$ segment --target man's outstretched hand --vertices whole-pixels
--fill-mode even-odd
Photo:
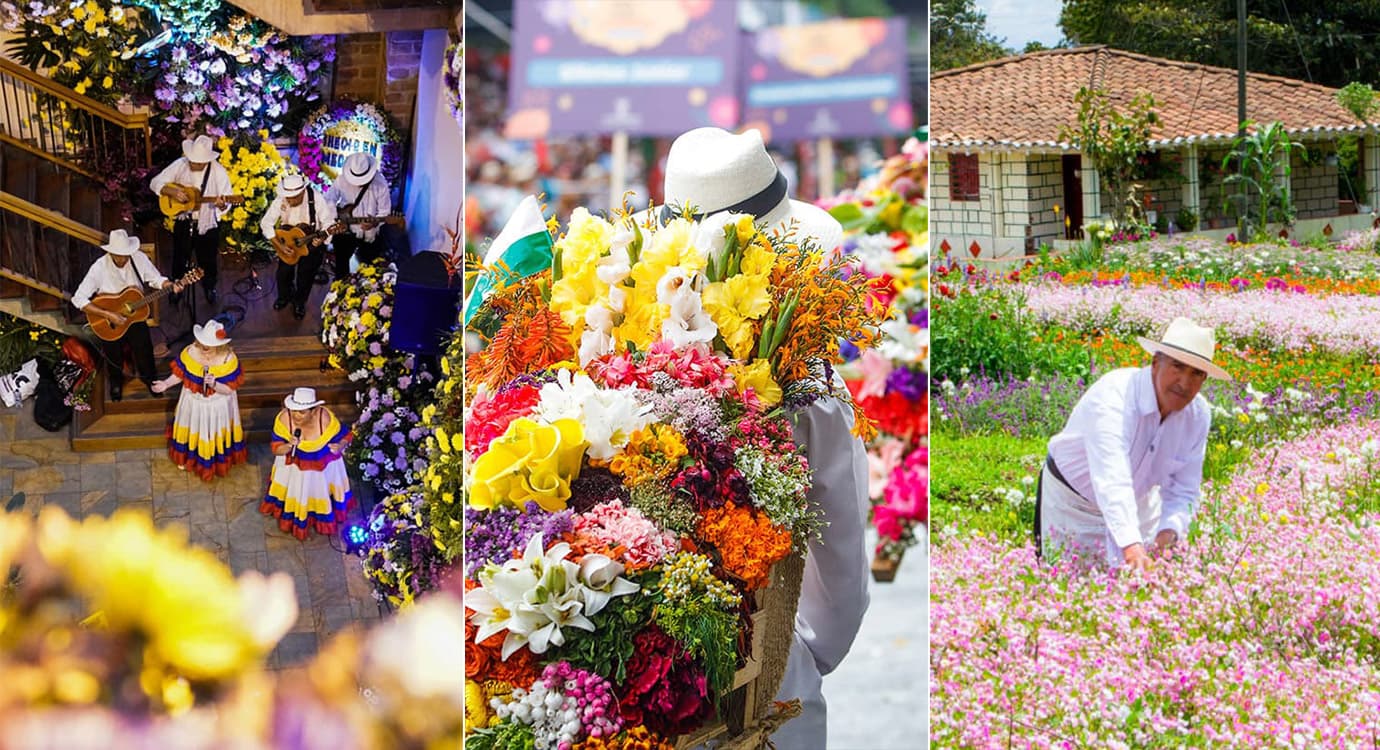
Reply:
[[[1152,561],[1143,544],[1138,542],[1123,549],[1124,560],[1126,567],[1135,570],[1146,571],[1151,567]]]

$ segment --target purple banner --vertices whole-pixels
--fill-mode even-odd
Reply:
[[[516,0],[514,7],[514,36],[509,91],[509,117],[504,134],[513,139],[565,134],[607,134],[622,131],[634,136],[677,135],[695,127],[711,125],[732,129],[739,121],[737,83],[739,44],[736,0]]]
[[[913,127],[908,77],[906,26],[904,19],[836,19],[807,25],[772,27],[746,38],[743,81],[744,127],[758,127],[766,139],[778,142],[805,139],[863,137],[905,133]]]

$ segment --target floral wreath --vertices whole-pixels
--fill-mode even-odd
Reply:
[[[370,128],[379,139],[381,155],[380,170],[392,188],[397,185],[402,171],[402,155],[403,137],[388,115],[376,104],[344,98],[318,109],[308,117],[298,136],[298,162],[302,173],[308,181],[324,189],[331,187],[323,170],[323,139],[327,130],[339,122],[351,120]]]
[[[463,97],[462,93],[463,77],[463,44],[457,42],[450,45],[446,52],[446,66],[444,70],[444,92],[452,115],[458,124],[463,128]]]

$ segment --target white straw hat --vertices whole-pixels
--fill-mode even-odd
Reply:
[[[214,148],[214,141],[209,135],[199,135],[193,140],[183,140],[182,145],[183,154],[189,161],[199,163],[207,163],[216,160],[218,155]]]
[[[378,160],[368,153],[362,152],[351,153],[345,160],[340,173],[347,183],[357,186],[363,186],[370,183],[378,170]]]
[[[314,388],[306,387],[299,387],[294,390],[293,393],[285,398],[284,403],[287,409],[294,411],[300,411],[310,409],[324,404],[325,402],[319,399]]]
[[[228,344],[232,340],[226,333],[224,326],[218,320],[212,319],[204,325],[193,325],[193,334],[196,341],[207,347],[216,347]]]
[[[833,250],[842,243],[842,228],[839,222],[821,208],[788,197],[786,180],[765,148],[760,132],[752,129],[738,135],[712,126],[687,131],[674,141],[668,153],[664,184],[665,208],[660,218],[665,222],[688,206],[698,218],[721,212],[752,214],[769,229],[786,228],[795,222],[797,238],[810,236],[827,250]]]
[[[286,175],[281,178],[279,185],[279,193],[281,197],[293,197],[302,193],[306,188],[306,182],[303,176],[294,172]]]
[[[1186,317],[1176,317],[1167,327],[1161,340],[1156,341],[1143,337],[1137,337],[1138,342],[1150,354],[1163,354],[1178,361],[1204,371],[1212,378],[1231,381],[1232,376],[1212,361],[1215,351],[1215,334],[1212,328],[1199,326]]]
[[[138,237],[129,235],[124,229],[115,229],[110,234],[107,244],[101,246],[108,254],[119,256],[131,256],[138,251],[141,243]]]

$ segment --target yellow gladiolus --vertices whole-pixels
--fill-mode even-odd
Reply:
[[[473,508],[492,509],[504,503],[522,507],[529,501],[535,501],[542,509],[552,512],[564,509],[570,496],[570,481],[577,475],[586,447],[582,426],[575,419],[561,419],[547,425],[525,417],[513,421],[503,435],[493,441],[488,450],[474,463],[469,501]]]
[[[779,384],[773,378],[769,361],[764,360],[758,360],[749,365],[737,364],[729,365],[728,372],[733,377],[738,393],[745,393],[748,388],[752,389],[765,406],[773,406],[781,402],[783,396],[783,392]]]

